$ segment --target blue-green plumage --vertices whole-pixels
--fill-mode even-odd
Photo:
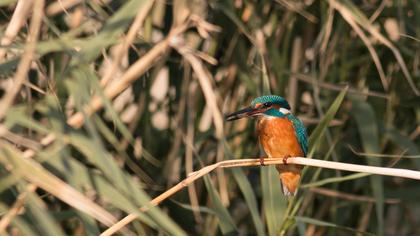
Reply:
[[[275,95],[264,95],[266,96],[261,96],[256,98],[251,102],[251,106],[255,106],[257,103],[261,103],[262,104],[268,102],[270,102],[274,104],[277,104],[286,109],[290,109],[290,106],[286,99],[283,98],[283,97]]]
[[[308,141],[307,136],[306,129],[302,122],[296,117],[291,114],[288,114],[287,117],[293,124],[296,136],[304,154],[306,157],[308,150]]]
[[[226,116],[227,121],[237,120],[246,117],[260,117],[257,124],[259,140],[261,145],[268,157],[273,158],[283,158],[283,162],[287,163],[287,158],[292,157],[299,157],[306,156],[308,151],[308,142],[305,128],[301,121],[290,112],[290,106],[284,98],[274,95],[267,95],[256,98],[252,101],[251,106],[232,113]],[[276,169],[278,170],[283,192],[287,196],[292,196],[296,194],[300,179],[302,167],[294,164],[276,165]],[[263,156],[260,160],[261,165],[265,165]]]
[[[308,143],[306,129],[302,122],[296,117],[290,113],[286,114],[282,113],[279,109],[272,108],[265,111],[263,115],[278,117],[282,118],[285,117],[290,120],[293,124],[296,136],[303,152],[306,157],[308,150]],[[270,103],[279,105],[281,107],[289,110],[290,106],[286,99],[280,96],[274,95],[265,95],[254,99],[251,103],[251,106],[254,106],[259,103],[263,104],[268,102]]]

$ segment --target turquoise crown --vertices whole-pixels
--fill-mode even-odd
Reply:
[[[253,106],[253,107],[258,103],[262,103],[271,102],[271,103],[280,105],[282,107],[290,110],[290,106],[286,99],[283,98],[283,97],[275,95],[265,95],[256,98],[251,102],[251,106]]]

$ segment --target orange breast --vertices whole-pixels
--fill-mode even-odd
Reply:
[[[296,136],[292,122],[285,118],[269,117],[271,118],[261,117],[257,124],[257,128],[260,142],[262,146],[268,157],[273,158],[282,158],[286,156],[294,157],[298,156],[302,157],[304,155]]]

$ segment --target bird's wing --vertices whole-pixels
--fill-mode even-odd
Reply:
[[[288,117],[288,118],[293,124],[295,130],[296,136],[303,152],[306,157],[308,150],[308,142],[306,129],[302,122],[296,117],[290,114]]]

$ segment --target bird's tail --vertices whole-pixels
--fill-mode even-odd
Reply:
[[[279,172],[279,175],[281,183],[283,194],[286,196],[295,196],[297,192],[299,183],[300,181],[301,173],[300,175],[301,170],[302,169],[295,165],[278,165],[276,167]]]

